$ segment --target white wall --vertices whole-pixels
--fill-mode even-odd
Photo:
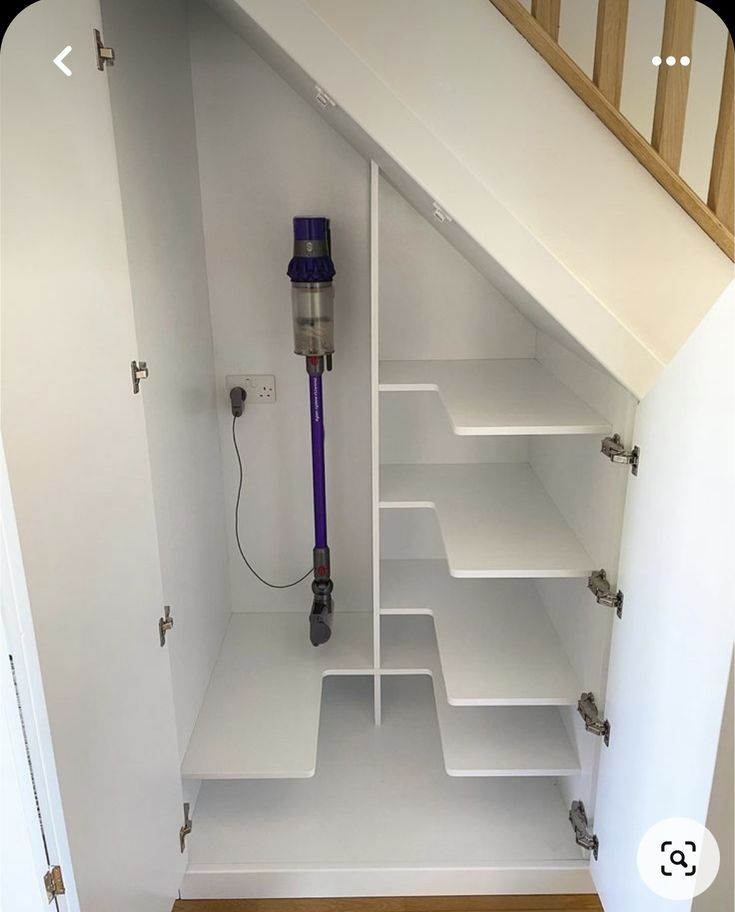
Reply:
[[[536,330],[436,229],[383,178],[380,185],[380,360],[392,360],[514,358],[534,357]]]
[[[293,354],[290,290],[286,270],[292,251],[292,217],[302,213],[331,217],[336,278],[334,371],[324,378],[329,533],[337,610],[371,610],[370,457],[368,163],[328,126],[298,95],[201,2],[191,3],[193,79],[206,246],[214,336],[220,427],[225,473],[225,502],[229,537],[233,607],[235,611],[298,610],[307,614],[312,600],[308,581],[293,589],[273,592],[252,577],[237,555],[231,530],[236,479],[226,375],[269,372],[276,375],[277,403],[248,407],[237,428],[245,470],[241,531],[245,552],[261,573],[274,582],[292,581],[309,569],[312,560],[313,532],[307,374],[304,359]]]
[[[151,462],[164,599],[171,607],[176,624],[167,641],[174,687],[179,748],[183,757],[231,611],[220,446],[216,410],[215,380],[190,69],[186,0],[101,0],[105,40],[115,48],[117,60],[108,70],[138,344],[137,358],[148,361],[150,376],[141,386]]]
[[[648,349],[666,363],[722,291],[733,270],[728,259],[555,74],[525,40],[487,0],[376,0],[368,5],[357,0],[310,0],[309,5],[381,78],[395,94],[486,188],[558,258]],[[595,339],[584,338],[588,309],[583,320],[565,325],[590,349]],[[631,294],[631,276],[635,276],[635,292]],[[528,288],[528,278],[516,274]]]
[[[600,453],[600,436],[537,437],[530,440],[530,462],[569,525],[592,558],[596,567],[605,568],[613,586],[616,580],[625,493],[630,471],[624,467],[612,465]],[[594,693],[601,712],[604,706],[611,629],[616,620],[613,610],[597,605],[583,580],[537,580],[536,585],[545,607],[584,689]],[[547,369],[606,419],[629,446],[636,403],[632,396],[606,374],[570,352],[543,332],[537,336],[536,357]],[[600,741],[586,733],[575,708],[562,708],[562,715],[578,748],[582,765],[582,774],[561,780],[560,785],[567,802],[581,798],[591,814],[594,810],[594,789]]]

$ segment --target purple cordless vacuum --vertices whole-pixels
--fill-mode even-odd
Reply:
[[[331,571],[327,532],[324,439],[324,418],[322,384],[324,369],[331,371],[334,348],[334,293],[332,280],[336,272],[331,257],[330,219],[322,217],[297,217],[293,219],[294,249],[287,273],[292,283],[292,303],[295,353],[304,356],[309,379],[315,543],[313,551],[313,601],[309,621],[311,644],[317,646],[327,643],[331,635],[333,609]]]

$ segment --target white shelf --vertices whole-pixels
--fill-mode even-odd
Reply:
[[[610,424],[559,381],[535,359],[509,359],[503,360],[430,361],[384,361],[380,363],[379,391],[384,392],[413,392],[434,391],[438,393],[457,435],[485,436],[490,435],[535,435],[608,434],[611,429]]]
[[[380,508],[431,508],[436,509],[451,575],[458,577],[583,577],[592,573],[593,561],[576,538],[530,466],[524,463],[433,465],[429,464],[383,465],[380,471]]]
[[[382,617],[383,669],[402,669],[402,673],[430,674],[433,679],[439,728],[446,771],[451,776],[565,776],[580,773],[579,760],[557,708],[553,706],[504,705],[480,706],[457,706],[448,704],[444,681],[437,651],[432,619],[427,616]]]
[[[226,861],[228,874],[283,871],[365,871],[372,877],[397,869],[515,867],[538,865],[572,869],[586,867],[582,851],[575,845],[566,807],[556,783],[549,779],[453,779],[444,774],[430,679],[411,675],[383,678],[384,723],[376,729],[372,721],[373,679],[346,677],[325,681],[318,770],[314,779],[298,781],[204,782],[196,807],[194,828],[188,842],[189,871],[202,875]]]
[[[329,674],[344,675],[363,673],[372,667],[372,613],[340,613],[335,617],[333,638],[326,644],[315,649],[308,640],[308,618],[306,610],[302,613],[237,613],[233,615],[209,684],[182,766],[182,777],[196,779],[297,778],[314,776],[323,678]]]
[[[381,561],[381,614],[429,614],[433,616],[444,684],[449,705],[458,706],[505,706],[576,705],[581,691],[581,686],[532,582],[528,580],[466,580],[450,578],[442,561],[393,561]],[[408,656],[431,654],[433,648],[424,635],[413,643],[401,637],[398,652],[394,654],[390,639],[384,641],[389,653],[404,662]]]

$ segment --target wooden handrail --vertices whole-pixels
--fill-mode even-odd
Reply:
[[[674,199],[730,258],[735,260],[735,238],[733,234],[732,204],[733,150],[732,101],[732,49],[728,50],[730,65],[726,66],[717,136],[708,203],[701,199],[661,154],[633,126],[618,109],[619,91],[613,91],[617,80],[622,81],[622,66],[619,73],[613,64],[600,65],[598,82],[602,85],[602,70],[609,69],[615,73],[603,92],[581,69],[549,33],[518,0],[490,0],[578,96],[600,119]],[[676,123],[670,130],[667,118],[662,116],[662,134],[676,137]],[[681,86],[671,94],[667,80],[666,94],[681,95]],[[598,35],[607,33],[598,18]],[[616,52],[619,61],[623,54],[618,41]],[[600,0],[600,7],[607,7],[611,0]],[[609,8],[597,15],[611,16]],[[667,0],[677,4],[683,0]],[[675,67],[682,71],[689,67]],[[675,68],[663,66],[667,71]]]

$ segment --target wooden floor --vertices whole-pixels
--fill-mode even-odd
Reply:
[[[175,903],[173,912],[604,912],[597,895],[580,895],[518,896],[383,897],[336,899],[279,899],[205,900],[180,900]]]

